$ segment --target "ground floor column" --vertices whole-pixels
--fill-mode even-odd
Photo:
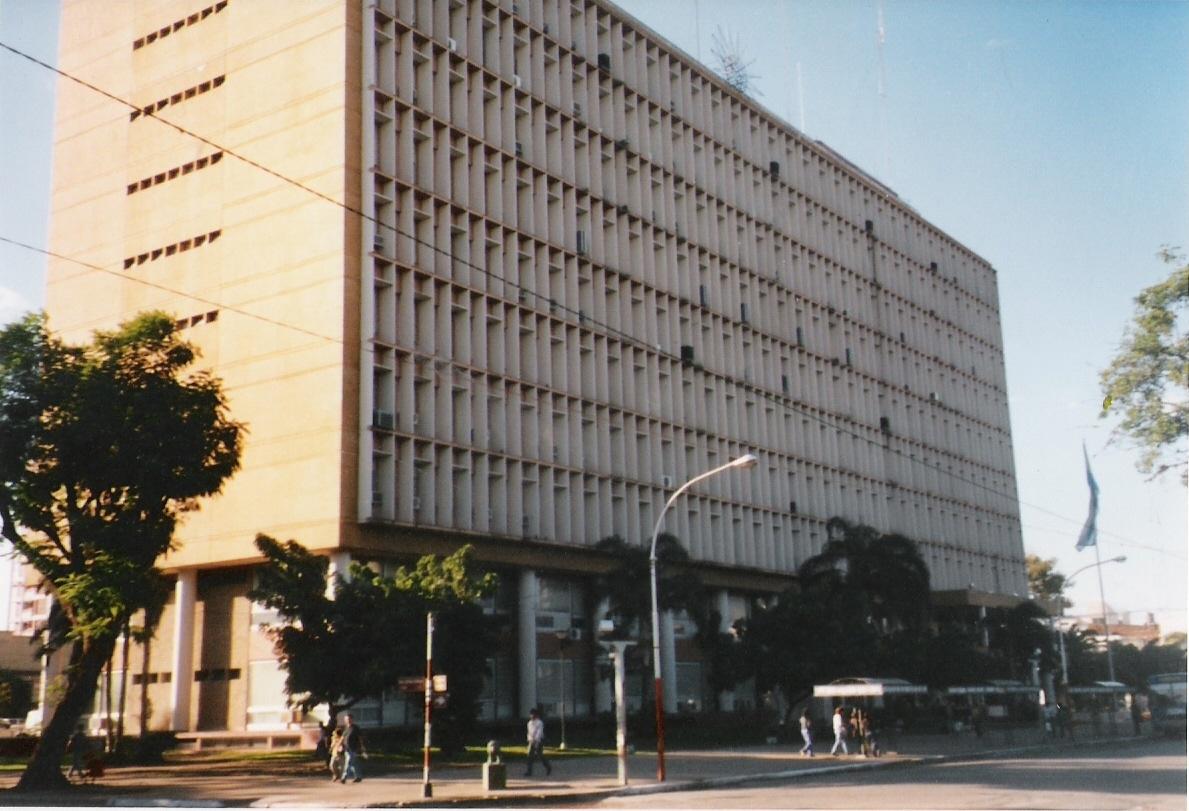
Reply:
[[[730,596],[728,591],[724,589],[717,592],[715,596],[716,602],[716,609],[720,616],[720,623],[719,632],[724,633],[732,633],[732,622]],[[719,710],[726,712],[734,711],[735,707],[736,696],[734,688],[729,688],[719,693],[718,698]]]
[[[676,650],[674,631],[674,619],[672,611],[666,610],[661,613],[660,620],[660,643],[662,674],[665,686],[664,697],[664,709],[666,713],[675,713],[677,709],[677,673]]]
[[[517,605],[518,619],[518,649],[519,717],[526,718],[530,709],[537,706],[537,640],[536,613],[538,602],[538,580],[535,571],[523,570],[520,574]]]
[[[614,678],[604,679],[599,677],[600,661],[606,661],[606,653],[608,649],[598,643],[600,621],[605,618],[609,610],[609,601],[606,597],[599,600],[591,625],[592,637],[595,641],[593,648],[594,652],[591,663],[592,675],[592,680],[594,687],[594,710],[596,714],[609,713],[614,709]]]
[[[171,730],[176,731],[190,730],[191,687],[193,680],[194,627],[197,584],[197,569],[186,569],[178,572],[175,587],[173,648],[171,694]]]

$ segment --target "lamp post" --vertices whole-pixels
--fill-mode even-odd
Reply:
[[[657,780],[663,782],[665,778],[664,747],[664,691],[661,670],[660,647],[660,628],[658,604],[656,547],[664,515],[677,498],[697,483],[732,468],[750,468],[757,464],[758,458],[753,454],[746,454],[727,463],[694,477],[681,486],[670,496],[658,516],[651,541],[649,562],[650,566],[653,662],[656,714],[657,752]]]
[[[1122,563],[1126,561],[1126,556],[1121,555],[1105,560],[1100,560],[1076,570],[1073,574],[1066,578],[1065,586],[1070,585],[1076,576],[1082,572],[1092,568],[1097,568],[1100,597],[1103,615],[1104,637],[1105,635],[1108,669],[1108,681],[1115,682],[1115,673],[1113,661],[1113,656],[1110,645],[1110,631],[1107,607],[1105,601],[1101,566],[1110,563]],[[1096,542],[1094,546],[1097,559],[1099,556],[1099,548]]]

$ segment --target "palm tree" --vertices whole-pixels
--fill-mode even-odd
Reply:
[[[861,610],[865,619],[882,634],[901,629],[918,632],[927,625],[929,606],[929,571],[914,542],[900,534],[884,534],[871,527],[834,517],[827,524],[829,540],[821,552],[803,563],[799,570],[800,582],[811,591],[831,591],[837,588],[845,589],[848,601]]]

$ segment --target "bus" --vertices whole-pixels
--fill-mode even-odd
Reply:
[[[1148,679],[1149,708],[1154,728],[1162,733],[1186,735],[1186,710],[1187,674],[1182,672],[1151,675]]]

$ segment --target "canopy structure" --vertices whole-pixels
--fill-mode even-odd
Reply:
[[[851,677],[836,680],[826,685],[815,685],[813,689],[813,697],[875,697],[899,695],[922,695],[928,692],[927,686],[912,684],[905,680],[897,678],[881,678]]]
[[[1067,688],[1069,693],[1074,694],[1112,694],[1132,692],[1132,688],[1125,684],[1114,681],[1099,681],[1089,685],[1071,686]]]
[[[944,691],[946,695],[1007,695],[1011,694],[1036,695],[1040,689],[1038,686],[1028,685],[1015,682],[997,682],[993,681],[985,684],[953,686],[947,687]]]

